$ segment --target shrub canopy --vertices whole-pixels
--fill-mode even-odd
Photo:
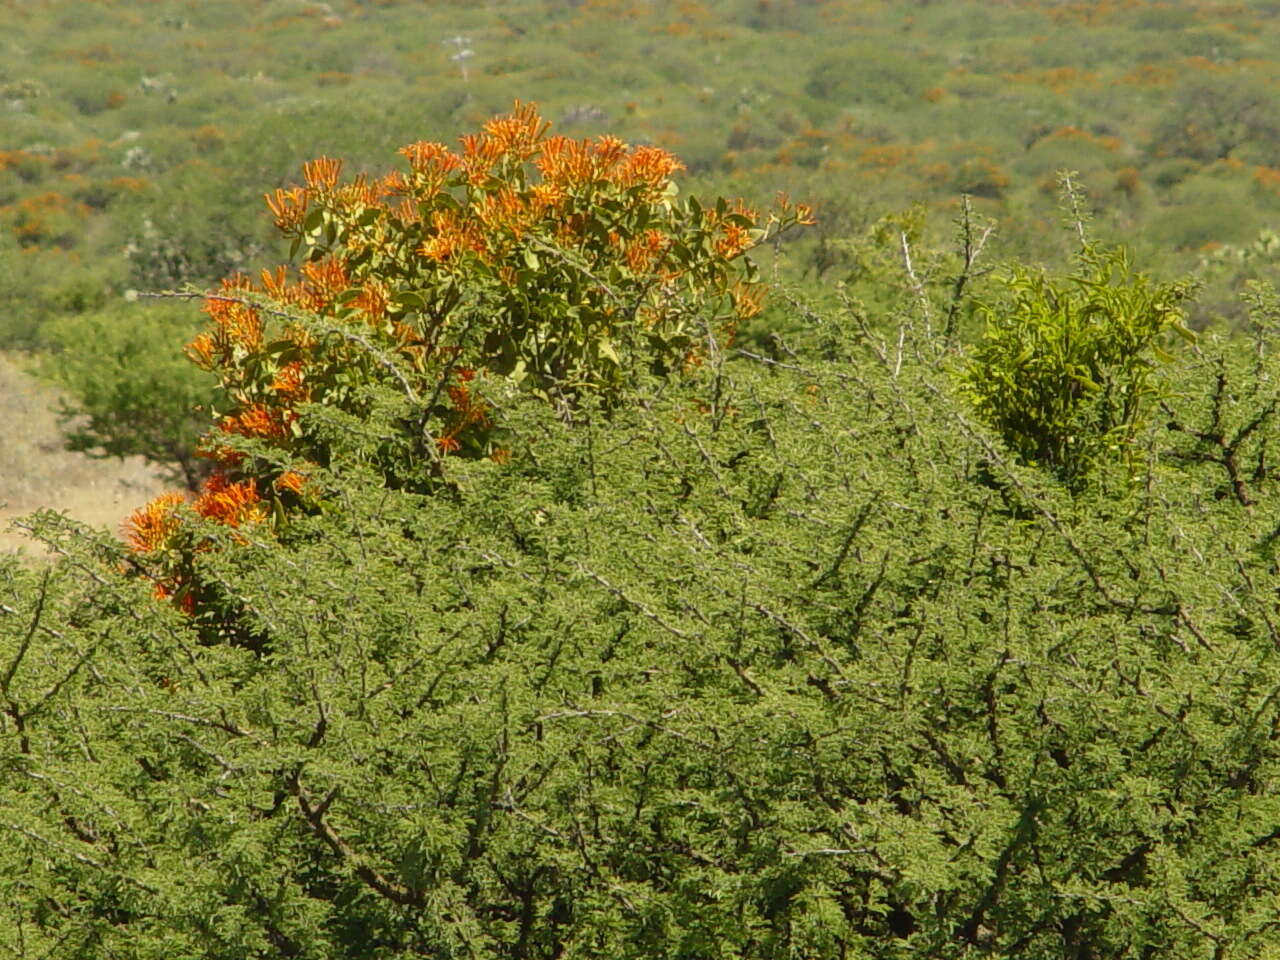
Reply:
[[[623,267],[631,242],[571,217],[489,229],[489,204],[524,208],[522,151],[544,143],[532,113],[519,111],[485,131],[515,157],[492,191],[486,138],[466,145],[456,167],[434,148],[412,148],[463,179],[394,211],[365,180],[340,187],[335,163],[310,167],[308,187],[272,198],[308,255],[301,280],[234,281],[210,299],[212,328],[191,352],[217,372],[230,399],[208,446],[221,468],[190,508],[175,495],[135,514],[128,546],[47,513],[31,523],[62,559],[42,569],[0,562],[0,946],[15,957],[168,959],[649,958],[1252,958],[1277,952],[1280,635],[1275,608],[1278,510],[1270,445],[1276,426],[1275,294],[1256,290],[1254,343],[1205,343],[1167,361],[1173,389],[1141,395],[1163,417],[1126,417],[1122,438],[1147,457],[1093,456],[1088,486],[1048,469],[954,382],[924,322],[886,339],[859,313],[799,311],[770,356],[724,349],[724,313],[754,301],[734,291],[729,207],[693,205],[642,183],[635,213],[694,265]],[[1091,308],[1107,329],[1168,319],[1148,286],[1106,274],[1065,288],[1093,303],[1152,306],[1137,318]],[[1095,345],[1122,392],[1149,339]],[[599,141],[554,148],[615,170],[639,154]],[[464,444],[456,417],[484,402],[471,437],[501,428],[502,455]],[[582,188],[600,218],[630,185],[605,177]],[[1029,286],[1024,314],[1052,304],[1049,283]],[[929,311],[931,294],[906,260],[916,310]],[[634,292],[635,315],[612,313],[618,288]],[[423,250],[472,237],[438,261]]]
[[[1253,507],[1231,496],[1227,470],[1194,441],[1214,417],[1245,428],[1275,397],[1231,388],[1254,375],[1247,359],[1178,361],[1187,400],[1175,400],[1177,459],[1153,458],[1147,484],[1117,500],[1072,496],[1046,474],[1020,466],[907,347],[901,364],[839,334],[792,362],[707,365],[687,384],[645,389],[610,420],[567,423],[536,397],[519,395],[503,410],[516,453],[510,462],[455,460],[451,496],[385,488],[370,464],[315,473],[338,509],[297,517],[281,535],[213,525],[195,562],[200,578],[237,602],[244,643],[217,642],[195,619],[149,599],[146,582],[114,573],[121,549],[46,515],[41,526],[69,558],[46,574],[5,566],[0,671],[5,845],[0,845],[0,941],[17,957],[823,957],[1260,956],[1274,944],[1280,659],[1273,607],[1275,509],[1267,481],[1248,473]],[[367,419],[331,436],[336,461],[348,465],[395,424],[392,386]],[[1216,415],[1205,396],[1221,371],[1227,383]],[[1257,452],[1257,430],[1240,442],[1242,464]]]

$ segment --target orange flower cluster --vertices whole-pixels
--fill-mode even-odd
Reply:
[[[669,245],[669,240],[661,231],[651,228],[642,233],[625,247],[624,258],[629,268],[637,274],[647,272],[663,257]]]
[[[813,225],[816,221],[812,204],[800,202],[793,203],[786,192],[778,191],[775,200],[775,205],[780,215],[794,215],[796,223],[800,225]]]
[[[398,152],[408,159],[412,173],[411,186],[415,191],[422,191],[428,196],[434,195],[447,179],[461,165],[461,160],[444,145],[437,142],[420,141],[404,147]]]
[[[167,492],[134,512],[125,524],[126,542],[133,553],[140,555],[161,554],[172,549],[182,549],[182,522],[179,510],[186,500],[182,494]],[[216,472],[205,484],[200,494],[192,504],[194,511],[201,516],[231,527],[260,523],[268,519],[266,505],[258,494],[255,479],[232,482],[221,472]],[[154,580],[153,595],[159,600],[172,600],[182,612],[190,615],[196,611],[196,594],[191,570],[184,565],[165,564]],[[191,546],[196,551],[209,549],[206,543]]]
[[[360,288],[359,293],[353,302],[354,306],[361,311],[372,321],[381,321],[386,315],[391,302],[387,288],[384,284],[376,280],[366,280]]]
[[[759,314],[763,308],[765,290],[761,286],[739,282],[731,289],[731,294],[735,307],[735,311],[740,319],[748,319]]]
[[[321,156],[315,160],[305,163],[303,168],[304,178],[310,190],[320,193],[330,192],[336,188],[342,167],[342,160]]]
[[[545,184],[571,191],[598,181],[609,181],[625,188],[644,187],[650,195],[661,191],[672,174],[685,168],[673,155],[657,147],[643,146],[628,149],[626,144],[614,137],[605,135],[593,142],[587,139],[575,140],[561,136],[552,137],[544,142],[535,162]]]
[[[125,523],[126,541],[135,553],[149,553],[163,550],[170,546],[180,526],[180,521],[176,513],[177,509],[185,500],[180,493],[167,493],[161,495],[144,506],[134,511]]]
[[[454,453],[461,449],[460,437],[467,428],[477,425],[483,427],[489,425],[487,404],[474,397],[465,383],[473,379],[475,372],[468,368],[462,368],[457,371],[458,378],[462,383],[450,386],[447,391],[453,406],[446,429],[436,438],[436,444],[443,453]]]
[[[438,263],[447,262],[468,251],[473,252],[483,257],[488,248],[483,234],[478,223],[452,210],[438,210],[432,214],[432,224],[434,231],[419,248],[421,255]]]
[[[221,472],[216,472],[206,482],[200,495],[193,503],[194,510],[202,516],[233,527],[262,522],[267,515],[264,503],[258,493],[255,479],[232,482]]]
[[[294,403],[306,403],[311,397],[311,389],[307,387],[305,373],[302,369],[302,361],[295,360],[290,364],[286,364],[276,372],[275,379],[271,381],[271,390],[287,401]]]
[[[216,364],[229,362],[238,350],[244,352],[255,352],[263,346],[264,327],[258,311],[244,299],[244,294],[252,290],[253,284],[248,278],[239,275],[223,280],[219,292],[206,298],[204,309],[213,322],[213,329],[196,337],[186,349],[188,357],[204,369],[213,369]]]
[[[262,403],[252,403],[236,414],[223,417],[219,424],[219,429],[224,433],[278,441],[286,439],[290,433],[290,425],[296,418],[296,413],[287,407],[283,409],[269,407]],[[301,374],[300,367],[296,375],[300,384]]]
[[[1122,145],[1122,141],[1117,137],[1109,136],[1099,136],[1075,126],[1068,125],[1057,129],[1044,139],[1049,140],[1057,139],[1082,141],[1089,144],[1099,146],[1110,152],[1117,152]]]
[[[517,103],[511,114],[493,118],[484,125],[484,134],[492,141],[497,144],[502,152],[511,155],[523,163],[537,153],[550,124],[539,116],[536,105]]]
[[[305,278],[300,287],[298,301],[303,305],[316,312],[323,312],[334,299],[348,288],[349,282],[347,267],[344,261],[333,257],[327,257],[321,260],[307,261],[302,266],[302,272]]]
[[[282,492],[286,491],[298,496],[303,496],[307,486],[307,478],[301,473],[294,471],[286,471],[279,476],[274,484],[275,488]]]
[[[534,218],[536,210],[529,207],[515,190],[509,187],[504,187],[494,192],[487,193],[478,200],[475,206],[475,218],[490,232],[508,230],[515,239],[519,240]]]
[[[744,223],[755,224],[757,220],[756,212],[739,200],[725,218],[715,215],[711,218],[720,234],[715,243],[716,253],[725,260],[731,260],[747,250],[753,242],[750,230]]]
[[[1257,166],[1254,172],[1254,180],[1256,184],[1262,188],[1271,192],[1280,194],[1280,171],[1274,168],[1262,166]]]
[[[272,214],[276,228],[285,232],[301,228],[309,203],[309,194],[300,187],[294,187],[288,190],[276,189],[273,194],[265,194],[264,198]]]

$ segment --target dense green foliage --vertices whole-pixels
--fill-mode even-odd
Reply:
[[[170,465],[176,478],[194,490],[210,465],[198,459],[191,443],[208,417],[199,410],[218,395],[213,378],[192,368],[179,349],[197,328],[189,309],[157,304],[141,311],[123,303],[88,313],[65,315],[50,322],[43,333],[55,351],[44,358],[44,373],[76,399],[73,404],[63,403],[67,445],[71,449],[106,457],[140,455],[158,463]]]
[[[999,430],[1008,445],[1024,463],[1046,466],[1071,487],[1083,484],[1100,461],[1126,457],[1134,468],[1134,446],[1142,421],[1162,392],[1155,364],[1169,356],[1159,345],[1173,330],[1194,341],[1194,336],[1182,324],[1181,305],[1190,292],[1185,284],[1155,284],[1143,274],[1133,275],[1124,250],[1103,251],[1085,240],[1076,274],[1059,280],[1015,264],[1001,281],[1004,297],[980,308],[988,327],[971,353],[963,380],[979,414]]]
[[[505,413],[527,453],[507,465],[451,459],[452,497],[389,492],[362,468],[396,410],[333,434],[352,467],[325,476],[334,510],[295,523],[281,541],[249,535],[205,555],[203,574],[240,599],[253,644],[209,643],[193,622],[148,600],[146,584],[112,573],[121,549],[45,517],[39,525],[69,556],[49,574],[8,567],[3,602],[3,937],[14,956],[387,957],[406,956],[1067,956],[1256,957],[1273,945],[1279,659],[1273,604],[1274,482],[1265,470],[1244,477],[1254,507],[1217,493],[1228,478],[1214,461],[1179,455],[1181,434],[1152,426],[1140,439],[1155,451],[1141,489],[1081,504],[1045,476],[1019,467],[950,395],[929,343],[853,345],[834,316],[793,363],[726,362],[682,385],[642,394],[609,422],[567,423],[518,394]],[[1201,429],[1212,382],[1271,384],[1217,414],[1233,424],[1276,402],[1270,337],[1259,360],[1185,357],[1175,371],[1186,397],[1169,408],[1190,430]]]

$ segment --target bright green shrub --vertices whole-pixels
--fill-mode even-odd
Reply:
[[[511,462],[452,460],[453,497],[384,489],[359,450],[394,425],[395,389],[332,442],[341,471],[316,476],[343,508],[295,520],[282,540],[216,527],[209,537],[239,547],[200,553],[200,576],[237,599],[256,648],[206,641],[194,620],[147,598],[147,584],[117,571],[134,558],[49,516],[38,524],[70,557],[50,573],[0,566],[0,949],[54,960],[410,958],[892,958],[1069,957],[1251,960],[1275,951],[1280,704],[1273,562],[1262,548],[1280,523],[1276,498],[1215,498],[1224,473],[1214,464],[1152,462],[1150,481],[1128,498],[1073,497],[1038,471],[1017,466],[947,393],[923,346],[906,342],[901,366],[841,337],[822,359],[800,353],[777,364],[706,366],[692,383],[669,382],[590,426],[566,423],[534,396],[518,396],[503,410],[517,452]],[[979,462],[1023,494],[1016,512],[983,479]],[[1212,370],[1190,370],[1187,396],[1210,394]],[[1174,416],[1194,425],[1199,407],[1173,400]]]
[[[1076,271],[1060,278],[1015,263],[1001,280],[1004,290],[1000,298],[978,305],[987,322],[984,335],[969,351],[961,378],[963,388],[979,415],[995,429],[1022,462],[1043,467],[1074,488],[1083,484],[1101,460],[1135,462],[1134,440],[1153,403],[1163,392],[1155,365],[1168,357],[1160,345],[1171,332],[1195,339],[1183,324],[1180,305],[1192,291],[1186,282],[1159,283],[1133,270],[1123,249],[1103,250],[1087,242],[1078,256]]]
[[[193,333],[193,319],[185,308],[153,304],[126,304],[82,315],[67,315],[49,322],[42,332],[49,351],[42,360],[40,371],[69,394],[62,410],[68,448],[98,456],[142,456],[166,468],[191,490],[197,489],[211,464],[198,457],[194,444],[208,420],[207,409],[217,403],[214,377],[191,369],[180,349]]]

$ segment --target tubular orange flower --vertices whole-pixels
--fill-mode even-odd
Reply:
[[[237,415],[230,415],[223,418],[218,427],[225,433],[274,440],[283,440],[289,436],[288,424],[297,416],[291,411],[280,412],[257,402],[250,405]]]
[[[401,148],[398,152],[409,160],[411,170],[431,183],[438,184],[444,180],[448,174],[457,169],[461,162],[460,158],[451,152],[447,146],[437,142],[419,141]]]
[[[332,200],[336,207],[350,213],[358,213],[369,207],[385,207],[382,201],[384,191],[382,181],[370,182],[365,174],[361,173],[355,179],[338,190]]]
[[[511,113],[493,118],[483,128],[486,135],[498,145],[502,151],[511,154],[521,161],[527,160],[537,152],[538,146],[550,124],[539,116],[537,104],[522,104],[517,100]]]
[[[299,228],[304,220],[310,198],[306,191],[296,186],[288,190],[276,189],[273,194],[264,194],[264,198],[273,216],[276,227],[283,232],[289,233]]]
[[[547,212],[561,207],[565,201],[566,195],[563,189],[558,185],[547,183],[541,183],[530,188],[528,196],[529,204],[539,215],[543,215]]]
[[[229,468],[238,468],[245,460],[244,454],[229,447],[214,444],[207,435],[199,440],[195,451],[197,456],[210,460],[216,463]]]
[[[399,204],[395,211],[396,216],[406,225],[419,223],[422,219],[421,211],[417,202],[412,197],[405,197]]]
[[[384,318],[390,303],[389,295],[384,285],[374,279],[364,283],[353,303],[356,308],[364,313],[367,319],[373,322],[377,322]]]
[[[205,370],[211,370],[214,365],[214,358],[215,348],[214,339],[207,333],[201,333],[188,344],[184,350],[187,357],[198,366]]]
[[[301,305],[305,298],[302,285],[288,282],[288,271],[286,266],[280,265],[273,272],[263,268],[261,272],[260,288],[268,297],[283,304],[294,305]]]
[[[336,187],[342,166],[342,160],[321,156],[315,160],[304,164],[304,179],[311,190],[318,192],[326,192],[331,191]]]
[[[619,162],[624,156],[628,148],[626,143],[613,135],[602,135],[597,140],[595,146],[595,154],[596,176],[608,178]]]
[[[462,368],[457,372],[463,384],[448,386],[447,391],[453,406],[449,425],[435,441],[442,453],[456,453],[461,447],[458,437],[470,426],[475,425],[485,427],[489,426],[488,407],[484,402],[476,399],[464,384],[474,378],[474,371],[469,368]]]
[[[423,243],[419,249],[420,254],[428,259],[443,263],[464,248],[460,241],[460,236],[454,232],[440,232]]]
[[[507,229],[519,240],[526,228],[528,219],[526,207],[518,194],[509,187],[504,187],[495,192],[486,194],[475,205],[475,216],[483,224],[491,230]]]
[[[750,239],[747,229],[737,224],[731,223],[721,225],[722,235],[716,242],[715,247],[717,254],[727,259],[732,259],[747,249],[750,244]]]
[[[307,477],[295,471],[286,471],[277,478],[274,485],[277,490],[282,492],[287,491],[296,495],[301,496],[307,483]]]
[[[765,289],[761,284],[753,284],[740,281],[731,289],[730,294],[737,316],[744,320],[755,316],[762,311]]]
[[[409,185],[403,174],[399,171],[390,171],[377,183],[376,188],[380,196],[406,196],[410,191]]]
[[[308,304],[313,309],[319,311],[327,307],[337,295],[348,288],[348,276],[346,266],[343,261],[333,257],[327,257],[317,261],[309,261],[303,264],[302,271],[305,277],[304,287]]]
[[[260,522],[266,518],[266,510],[257,491],[255,478],[232,483],[223,473],[217,472],[206,481],[202,494],[194,502],[193,507],[201,516],[235,527],[250,523]]]
[[[317,342],[314,336],[303,326],[296,324],[290,324],[284,329],[285,337],[300,349],[305,351],[309,350],[315,346]]]
[[[158,600],[164,600],[172,598],[182,590],[183,584],[180,579],[175,578],[167,581],[158,581],[154,584],[152,592],[153,597]],[[182,592],[177,607],[185,614],[190,615],[195,612],[196,598],[191,591]]]
[[[477,230],[474,223],[464,220],[457,213],[447,210],[438,210],[432,214],[432,224],[436,233],[422,244],[418,251],[425,257],[441,263],[469,249],[484,257],[487,249],[484,239]]]
[[[165,493],[132,513],[125,523],[125,533],[130,549],[136,553],[149,553],[164,549],[172,544],[173,538],[181,526],[176,510],[185,500],[180,493]]]
[[[660,148],[649,146],[639,146],[634,148],[621,165],[616,178],[618,183],[625,187],[642,185],[654,190],[664,187],[673,173],[686,168],[674,155]]]
[[[588,183],[595,177],[595,164],[590,140],[575,140],[562,136],[556,136],[545,141],[542,151],[535,162],[545,182],[558,186],[570,188]]]
[[[758,214],[755,208],[751,207],[741,198],[737,198],[733,202],[729,212],[731,214],[740,216],[745,218],[754,224],[758,219]]]
[[[655,261],[663,255],[667,247],[667,239],[662,232],[654,228],[650,228],[629,243],[625,252],[624,257],[628,265],[634,272],[639,273],[647,271]]]
[[[473,185],[483,184],[493,167],[505,152],[503,145],[498,139],[485,135],[468,134],[458,139],[464,149],[461,163],[464,174]]]
[[[253,289],[252,281],[244,275],[237,274],[222,281],[220,293],[205,298],[203,310],[213,320],[222,343],[238,345],[252,351],[261,347],[263,329],[261,320],[253,306],[242,299],[243,295]]]
[[[465,386],[455,385],[446,389],[456,409],[468,423],[478,414],[482,416],[484,408],[483,404],[476,403],[471,396],[469,391]]]
[[[305,402],[310,399],[310,391],[304,383],[303,364],[299,361],[294,361],[279,369],[271,385],[272,390],[291,402]]]

